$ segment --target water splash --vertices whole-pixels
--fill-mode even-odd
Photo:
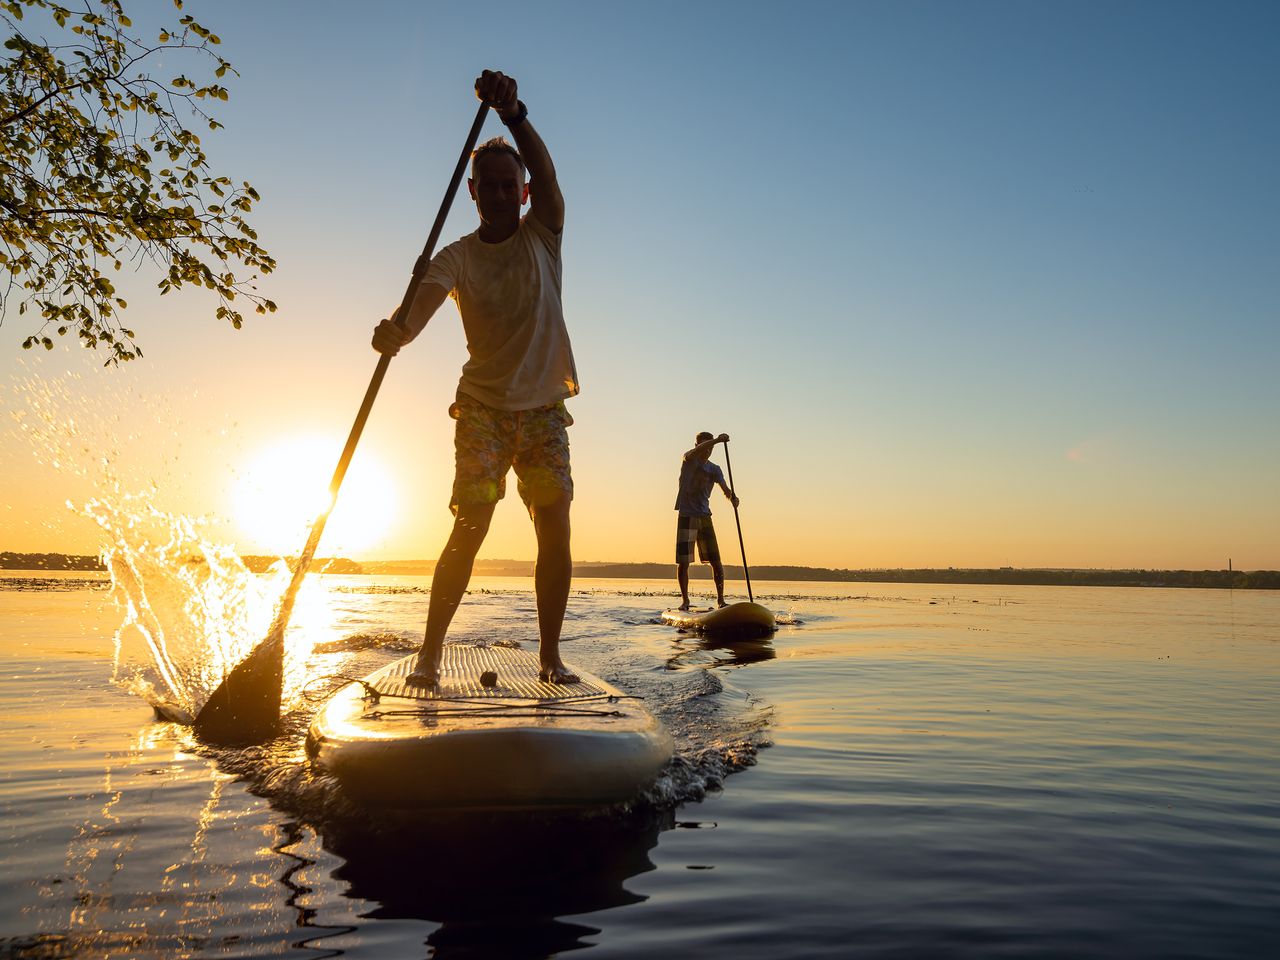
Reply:
[[[131,393],[123,377],[118,388],[90,400],[85,376],[71,372],[52,379],[33,375],[15,377],[7,445],[33,458],[49,488],[67,492],[63,520],[97,534],[97,552],[111,575],[110,596],[121,608],[124,617],[114,636],[114,680],[176,720],[191,721],[224,678],[265,636],[290,573],[283,559],[263,575],[250,573],[233,546],[216,540],[217,520],[167,511],[158,505],[163,491],[175,486],[173,475],[182,471],[180,427],[165,428],[167,401]],[[309,650],[305,628],[286,633],[285,696],[290,703],[300,695]],[[47,515],[41,521],[48,532],[66,542],[57,520]],[[303,588],[299,624],[306,626],[308,597]],[[147,409],[146,427],[128,411]],[[41,513],[56,514],[52,503]]]
[[[251,573],[232,547],[209,540],[192,518],[165,513],[149,503],[146,496],[127,496],[114,501],[90,500],[83,511],[101,527],[104,543],[101,555],[112,578],[111,595],[124,612],[124,620],[115,635],[115,679],[130,689],[180,716],[194,717],[226,675],[262,640],[290,572],[282,559],[263,576]],[[306,659],[310,652],[304,632],[295,631],[287,637],[285,659],[286,697],[295,697],[304,679]]]

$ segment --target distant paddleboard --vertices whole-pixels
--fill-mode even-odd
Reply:
[[[776,628],[775,617],[771,611],[757,603],[744,601],[717,608],[706,608],[685,610],[673,609],[665,611],[661,616],[662,622],[682,629],[695,631],[727,640],[760,638],[772,634]]]
[[[600,806],[626,801],[646,787],[672,756],[673,741],[660,722],[639,703],[599,678],[572,666],[581,682],[565,686],[539,681],[537,654],[513,647],[450,644],[445,646],[440,688],[432,692],[405,683],[416,656],[403,658],[338,691],[316,717],[307,735],[307,752],[319,768],[336,778],[351,797],[369,805],[416,808],[499,809]]]

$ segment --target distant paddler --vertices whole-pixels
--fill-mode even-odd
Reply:
[[[740,503],[735,491],[727,434],[714,437],[708,431],[697,434],[695,446],[684,454],[681,466],[679,488],[675,508],[678,512],[676,553],[678,580],[682,596],[681,607],[662,612],[661,621],[685,631],[694,631],[733,642],[767,637],[775,631],[776,621],[773,612],[754,601],[738,509]],[[709,504],[711,490],[718,484],[733,506],[748,597],[747,601],[726,604],[724,596],[724,575]],[[692,562],[695,543],[701,560],[711,564],[717,593],[718,607],[692,611],[688,589],[688,566]],[[717,443],[723,443],[728,482],[717,465],[709,462],[711,453]]]
[[[729,435],[722,433],[718,437],[704,431],[697,434],[695,446],[683,453],[675,508],[678,512],[676,539],[677,577],[683,599],[679,610],[688,611],[691,605],[688,589],[689,567],[693,560],[695,543],[700,561],[710,564],[716,588],[718,607],[726,606],[724,595],[724,572],[713,523],[709,500],[712,489],[718,485],[736,509],[740,502],[726,483],[723,471],[709,459],[716,444],[729,442]]]

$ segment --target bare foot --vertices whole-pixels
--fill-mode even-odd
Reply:
[[[690,602],[686,600],[677,608],[681,611],[688,611],[690,608]]]
[[[726,601],[721,597],[718,601],[718,605],[721,609],[727,605]]]
[[[580,678],[569,670],[562,662],[551,666],[542,666],[539,672],[539,681],[560,685],[566,685],[580,682]]]
[[[405,681],[407,685],[431,689],[439,688],[439,681],[440,673],[438,656],[433,663],[431,658],[420,653],[414,665],[414,669],[406,676]]]

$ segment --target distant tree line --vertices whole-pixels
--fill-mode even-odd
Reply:
[[[752,579],[782,581],[925,583],[992,585],[1168,587],[1231,589],[1280,589],[1280,571],[1048,569],[994,568],[905,568],[860,570],[768,565],[751,568]],[[429,575],[435,566],[432,560],[358,562],[345,558],[315,558],[310,569],[314,572],[342,574],[384,574]],[[55,570],[105,570],[99,557],[50,553],[0,552],[0,569]],[[661,579],[673,577],[674,564],[646,563],[579,563],[573,567],[574,578]],[[475,574],[493,576],[532,576],[533,562],[510,560],[477,560]],[[248,555],[241,558],[251,572],[265,572],[282,558],[277,556]],[[709,579],[710,567],[700,564],[690,570],[695,579]],[[743,579],[743,567],[725,566],[729,579]],[[292,564],[297,558],[283,558]]]
[[[0,569],[102,571],[106,568],[98,556],[69,555],[58,553],[30,553],[0,552]]]
[[[752,579],[784,581],[932,583],[1002,585],[1177,587],[1252,589],[1280,589],[1280,571],[1148,570],[965,568],[834,569],[793,566],[761,565],[750,567]],[[661,579],[672,575],[673,565],[648,563],[630,564],[597,564],[574,566],[574,577]],[[691,578],[710,579],[710,568],[701,564],[691,568]],[[743,579],[743,567],[726,565],[725,572],[729,579]]]
[[[1176,587],[1254,589],[1280,589],[1280,571],[1177,570],[1029,569],[973,569],[950,568],[946,569],[911,569],[838,571],[850,575],[845,579],[875,582],[926,582],[983,584],[1150,587]],[[753,571],[753,575],[766,579],[766,574]]]
[[[58,553],[34,553],[0,552],[0,569],[39,570],[105,571],[106,567],[100,557],[87,555],[70,555]],[[361,564],[346,558],[314,558],[309,569],[316,572],[359,574],[364,572]],[[251,572],[264,572],[282,559],[277,556],[260,556],[251,555],[240,558]],[[197,557],[192,557],[189,562],[205,562]],[[297,562],[295,558],[282,558],[290,563]]]

